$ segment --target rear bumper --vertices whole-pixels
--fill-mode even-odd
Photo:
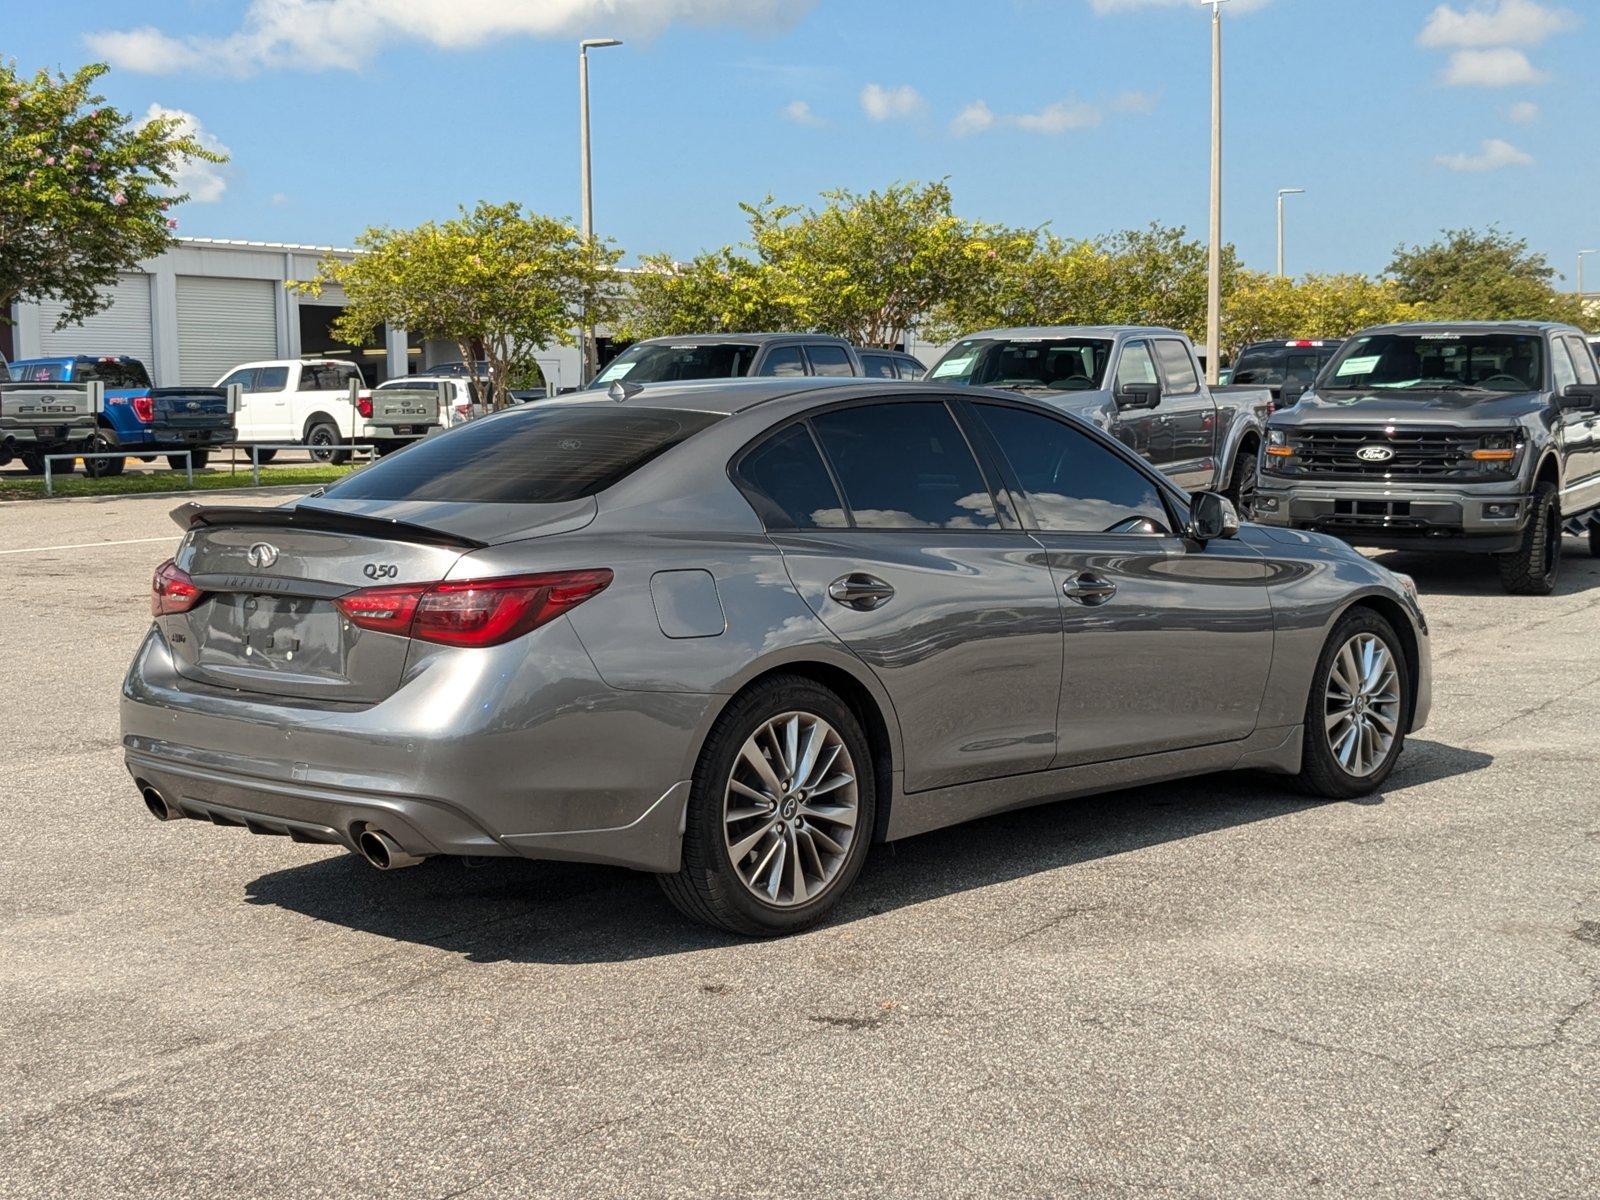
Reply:
[[[1252,519],[1261,524],[1327,532],[1357,545],[1379,548],[1472,553],[1501,553],[1517,548],[1530,512],[1530,497],[1517,482],[1462,488],[1375,483],[1371,484],[1302,482],[1261,474]]]
[[[153,787],[178,815],[352,848],[363,828],[380,828],[413,855],[508,855],[606,863],[657,872],[677,870],[695,734],[719,697],[616,692],[600,681],[571,628],[563,619],[518,642],[486,651],[436,653],[387,700],[368,706],[284,702],[195,683],[179,675],[159,627],[151,629],[124,681],[121,712],[125,765],[140,788]]]
[[[90,441],[96,431],[94,426],[69,427],[40,426],[42,427],[20,426],[0,427],[0,443],[13,445],[16,450],[29,449],[49,453],[58,448],[81,447]]]

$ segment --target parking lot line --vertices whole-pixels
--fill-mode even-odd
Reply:
[[[10,549],[0,549],[0,555],[14,555],[86,548],[90,548],[173,541],[174,537],[158,537],[127,539]]]

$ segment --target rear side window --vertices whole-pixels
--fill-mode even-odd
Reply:
[[[801,423],[786,428],[746,454],[736,470],[745,494],[768,529],[838,528],[849,525],[840,499],[808,429]]]
[[[814,374],[820,376],[839,376],[848,377],[854,375],[855,370],[845,349],[836,345],[819,344],[809,346],[805,349]]]
[[[1173,339],[1155,339],[1154,344],[1156,357],[1161,369],[1164,390],[1177,395],[1192,393],[1199,389],[1199,379],[1190,356],[1183,344]]]
[[[863,371],[863,376],[871,378],[896,378],[894,360],[888,356],[868,354],[860,354]]]
[[[720,420],[720,414],[625,407],[599,404],[530,406],[459,426],[450,432],[425,439],[331,486],[325,494],[330,498],[481,503],[556,503],[590,496],[618,482],[659,455]]]
[[[287,387],[289,370],[287,366],[275,366],[256,369],[252,390],[265,392],[272,391],[282,391]]]
[[[1064,422],[1040,414],[998,405],[981,404],[974,406],[1004,456],[1034,513],[1034,527],[1042,531],[1086,533],[1169,533],[1171,521],[1156,485],[1138,469],[1104,446]]]
[[[999,525],[993,499],[962,433],[944,403],[922,401],[862,406],[825,413],[813,418],[813,425],[837,477],[856,527],[866,528],[998,529]]]
[[[806,370],[801,351],[798,346],[786,346],[773,349],[767,356],[761,367],[759,374],[763,376],[805,376]]]

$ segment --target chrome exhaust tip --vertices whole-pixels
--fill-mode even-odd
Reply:
[[[169,805],[162,795],[152,786],[145,784],[140,787],[141,795],[149,811],[154,818],[163,822],[177,819],[182,815],[173,806]]]
[[[417,865],[424,861],[426,856],[419,856],[408,853],[391,837],[379,830],[368,828],[357,837],[357,847],[362,857],[373,867],[380,870],[393,870]]]

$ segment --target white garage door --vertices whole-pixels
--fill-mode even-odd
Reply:
[[[90,317],[81,325],[71,325],[59,330],[54,327],[62,312],[60,301],[43,301],[40,306],[40,354],[47,356],[79,354],[131,356],[141,361],[148,370],[154,371],[150,277],[140,273],[121,274],[112,292],[112,302],[108,308]]]
[[[276,284],[267,280],[179,276],[176,285],[180,385],[210,387],[241,362],[278,358]]]

